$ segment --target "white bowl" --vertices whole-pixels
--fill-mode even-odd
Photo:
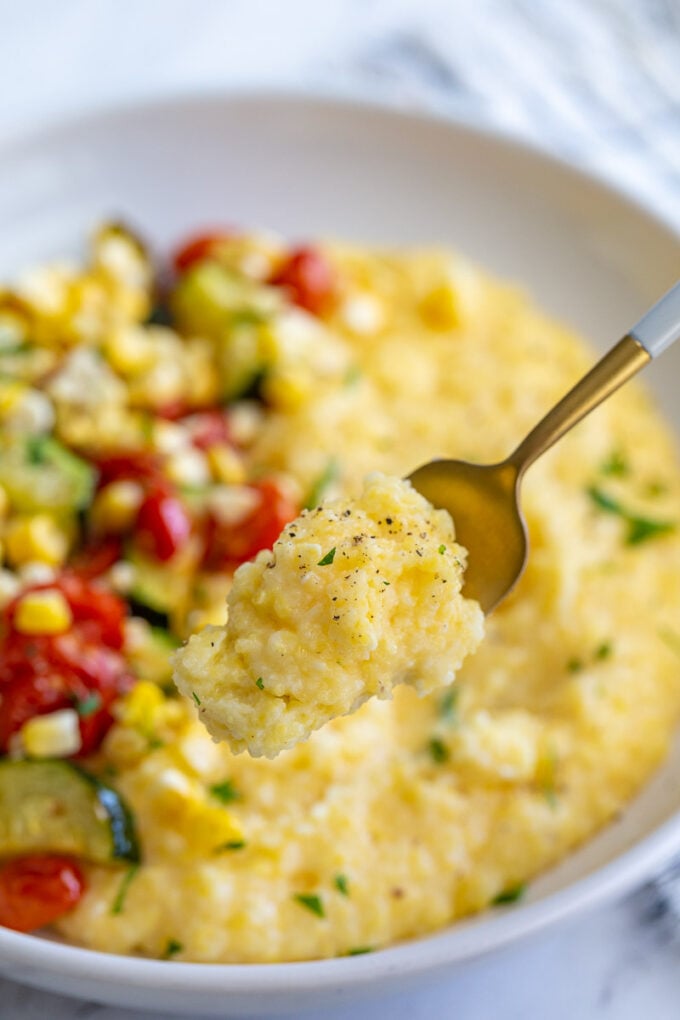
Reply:
[[[4,148],[0,162],[0,277],[42,258],[76,250],[86,230],[104,215],[120,215],[164,247],[198,226],[219,223],[269,226],[296,237],[332,235],[386,243],[445,241],[530,290],[547,310],[572,323],[602,348],[612,343],[675,278],[680,264],[680,239],[649,213],[592,178],[514,142],[449,121],[350,103],[293,96],[233,95],[168,100],[89,116]],[[434,935],[366,956],[296,964],[233,966],[150,961],[106,955],[0,929],[0,973],[63,993],[124,1005],[224,1016],[270,1014],[341,1002],[411,985],[628,889],[649,875],[680,847],[680,742],[667,763],[620,819],[559,866],[532,883],[526,900],[515,908],[489,912]],[[680,376],[680,344],[647,374],[668,414],[680,426],[675,394]]]

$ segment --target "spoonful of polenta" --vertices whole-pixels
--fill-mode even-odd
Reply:
[[[465,658],[476,650],[483,637],[484,617],[512,590],[524,570],[528,549],[526,527],[520,505],[520,484],[527,468],[577,423],[680,336],[680,287],[678,283],[558,402],[505,461],[487,466],[452,460],[435,460],[415,470],[406,481],[381,475],[369,476],[358,498],[336,500],[306,511],[285,527],[275,545],[238,569],[228,599],[228,621],[224,627],[205,627],[174,656],[174,679],[180,691],[195,701],[200,716],[215,740],[227,740],[233,750],[271,758],[301,741],[335,717],[355,711],[370,697],[389,698],[396,684],[410,684],[420,695],[452,683]]]

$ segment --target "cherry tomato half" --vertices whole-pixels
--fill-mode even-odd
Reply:
[[[190,239],[175,252],[172,259],[175,270],[179,273],[185,272],[190,266],[212,256],[223,242],[230,239],[234,234],[226,230],[203,233]]]
[[[136,539],[140,550],[163,562],[171,559],[187,542],[191,534],[192,525],[190,516],[182,501],[165,487],[158,486],[148,492],[139,510],[135,532]]]
[[[72,909],[82,897],[86,888],[84,877],[80,869],[71,859],[57,855],[40,855],[36,854],[8,861],[0,867],[0,925],[21,932],[32,932],[51,923]]]
[[[271,548],[279,536],[284,526],[297,516],[298,509],[290,498],[275,481],[265,479],[250,487],[259,495],[259,503],[246,519],[235,525],[227,525],[213,517],[209,518],[206,539],[205,566],[209,569],[226,569],[233,568],[252,558],[261,550]]]
[[[270,281],[273,285],[287,288],[294,303],[316,315],[321,315],[330,310],[333,304],[337,287],[336,273],[327,259],[321,251],[312,247],[301,247],[292,251],[284,264]]]

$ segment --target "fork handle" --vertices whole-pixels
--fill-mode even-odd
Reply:
[[[647,312],[626,336],[600,359],[593,367],[548,413],[527,436],[506,461],[516,470],[518,480],[530,465],[568,431],[654,358],[680,337],[680,282]]]
[[[630,335],[635,339],[645,348],[652,358],[656,357],[680,337],[680,283],[676,283],[639,321],[630,331]]]

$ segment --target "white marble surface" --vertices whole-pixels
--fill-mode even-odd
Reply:
[[[113,0],[26,0],[2,4],[0,140],[68,114],[113,102],[188,90],[257,84],[331,89],[383,96],[410,105],[428,105],[498,125],[594,168],[633,192],[680,229],[680,2],[673,0],[441,0]],[[459,1020],[508,1020],[549,1017],[553,1020],[638,1020],[642,1016],[671,1020],[680,1015],[680,949],[668,912],[658,908],[658,891],[648,887],[626,900],[522,943],[504,953],[481,960],[424,993],[372,1004],[353,1016],[395,1020],[455,1016]],[[98,1020],[141,1020],[158,1015],[85,1004],[0,980],[0,1020],[61,1020],[92,1017]],[[349,1014],[328,1011],[323,1016],[335,1020]]]

